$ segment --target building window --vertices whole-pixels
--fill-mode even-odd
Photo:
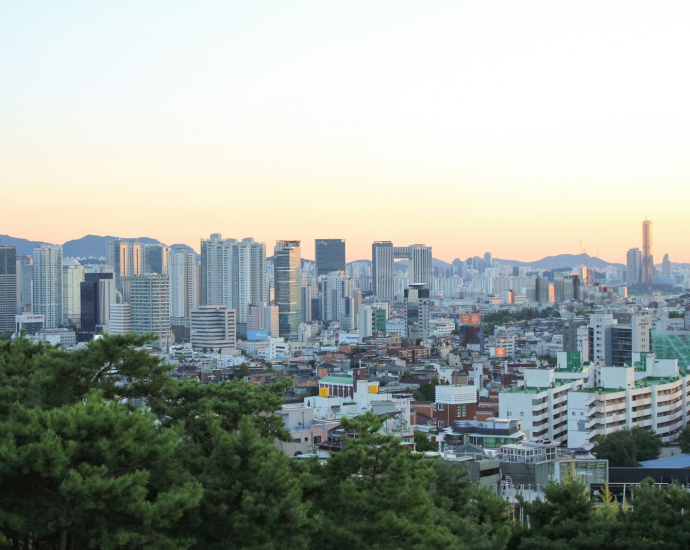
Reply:
[[[465,417],[466,415],[466,405],[462,405],[457,407],[457,415],[460,419],[460,417]]]
[[[444,411],[444,405],[443,403],[439,403],[437,406],[437,410],[440,411]]]
[[[444,423],[443,421],[439,421],[438,423],[438,427],[439,429],[443,429],[444,427]]]

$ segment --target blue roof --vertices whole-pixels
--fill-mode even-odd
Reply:
[[[690,468],[690,455],[686,454],[681,455],[645,461],[640,463],[641,467],[646,468]]]

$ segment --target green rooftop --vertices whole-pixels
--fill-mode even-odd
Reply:
[[[353,378],[349,377],[333,376],[328,375],[318,381],[321,382],[335,384],[353,384]]]

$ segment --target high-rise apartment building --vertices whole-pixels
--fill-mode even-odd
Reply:
[[[124,291],[123,279],[127,277],[131,277],[145,274],[145,245],[137,242],[133,242],[119,240],[106,242],[106,253],[107,265],[113,266],[114,270],[116,288],[120,292]],[[124,300],[127,301],[128,296],[124,295]]]
[[[0,333],[5,332],[14,332],[15,328],[15,315],[17,311],[17,266],[16,247],[2,245],[0,248]]]
[[[266,253],[265,244],[257,242],[250,238],[246,238],[241,241],[234,239],[222,239],[221,234],[212,234],[210,239],[201,241],[201,305],[224,305],[235,310],[238,323],[247,323],[248,306],[265,304],[268,300],[266,273]]]
[[[372,275],[373,293],[378,299],[386,302],[392,305],[394,302],[394,254],[392,242],[388,241],[373,242],[372,249]]]
[[[415,284],[424,284],[427,289],[431,288],[432,278],[432,248],[428,246],[417,244],[408,247],[407,257],[409,257],[408,277],[410,285]]]
[[[17,315],[26,312],[31,312],[32,308],[33,282],[33,260],[31,256],[17,256],[16,266],[17,284]]]
[[[80,324],[81,310],[81,285],[85,278],[86,270],[77,260],[73,259],[63,265],[63,314],[65,324],[76,325]]]
[[[131,311],[131,330],[138,334],[155,333],[159,338],[158,345],[167,345],[170,330],[169,315],[169,284],[167,275],[147,274],[127,278],[125,283],[128,288],[129,303]]]
[[[189,326],[192,311],[198,308],[199,288],[199,265],[194,251],[184,248],[180,248],[168,252],[167,266],[169,279],[170,293],[170,320],[172,326]]]
[[[278,240],[274,249],[274,268],[275,302],[279,309],[279,336],[296,339],[298,335],[301,318],[301,254],[300,241]]]
[[[341,239],[315,239],[315,255],[317,276],[325,275],[335,271],[345,271],[346,267],[345,240]]]
[[[111,305],[116,303],[116,292],[114,284],[114,273],[86,273],[80,286],[81,332],[95,333],[98,332],[100,327],[109,332],[110,316]]]
[[[640,284],[642,276],[642,254],[639,248],[632,248],[627,253],[627,261],[626,278],[628,285],[633,285]]]
[[[413,283],[404,291],[407,331],[407,337],[413,340],[429,338],[429,291],[424,284],[418,283]]]
[[[250,306],[249,311],[247,327],[247,331],[266,331],[269,337],[278,337],[279,331],[279,310],[278,306],[272,305],[264,305],[260,306]]]
[[[653,283],[654,273],[653,246],[652,237],[652,221],[645,220],[642,224],[642,265],[641,284],[650,285]]]
[[[126,334],[132,332],[131,308],[130,304],[122,303],[114,303],[110,305],[110,315],[108,327],[108,332],[111,334]]]
[[[44,328],[57,328],[63,324],[63,256],[62,246],[56,245],[43,244],[33,250],[33,313],[44,316]]]

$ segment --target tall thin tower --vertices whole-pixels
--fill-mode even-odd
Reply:
[[[642,263],[641,284],[650,285],[653,283],[654,271],[652,233],[652,221],[645,220],[642,224]]]

